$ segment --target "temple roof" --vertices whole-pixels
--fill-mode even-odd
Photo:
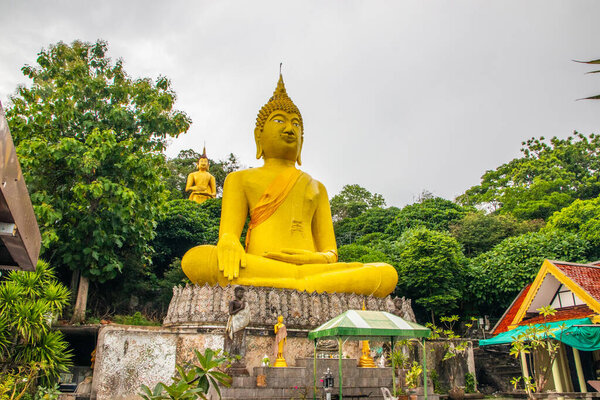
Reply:
[[[495,335],[506,331],[520,325],[557,321],[593,316],[600,313],[600,262],[596,261],[588,264],[572,263],[560,261],[545,260],[533,283],[528,285],[520,292],[493,329],[492,333]],[[574,300],[565,307],[555,307],[557,310],[556,314],[545,319],[536,312],[538,308],[553,304],[560,293]]]

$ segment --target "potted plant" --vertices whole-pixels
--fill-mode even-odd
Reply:
[[[265,355],[261,361],[263,367],[270,367],[271,363],[270,364],[270,359],[269,357]]]
[[[396,393],[404,393],[405,383],[405,377],[407,372],[411,365],[410,362],[410,357],[408,353],[405,349],[412,347],[412,343],[407,340],[402,340],[397,342],[388,358],[389,361],[395,366],[396,370],[395,372],[399,383],[400,383],[400,387],[396,389]]]
[[[406,386],[409,390],[409,394],[410,400],[416,400],[417,398],[416,389],[420,382],[420,377],[423,372],[423,368],[418,362],[414,361],[411,367],[406,374],[405,379]]]

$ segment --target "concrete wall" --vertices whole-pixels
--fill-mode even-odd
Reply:
[[[194,348],[202,352],[207,348],[223,349],[224,331],[222,327],[208,328],[145,327],[116,325],[109,325],[101,328],[99,334],[92,390],[92,399],[105,400],[124,400],[137,399],[142,383],[152,388],[160,381],[170,383],[175,371],[175,365],[195,360]],[[246,341],[247,350],[245,360],[248,371],[252,372],[254,367],[259,367],[264,356],[269,356],[274,362],[273,347],[274,337],[272,333],[264,330],[248,330]],[[284,355],[291,367],[297,358],[312,357],[314,344],[306,338],[302,332],[289,331]],[[343,348],[344,354],[352,358],[360,357],[359,342],[347,342]]]
[[[105,400],[122,400],[139,399],[138,394],[143,383],[152,389],[159,380],[168,384],[175,372],[175,365],[195,360],[194,349],[202,352],[207,348],[222,349],[224,340],[224,327],[200,328],[166,327],[145,327],[114,325],[107,325],[99,331],[97,350],[92,389],[92,399]],[[246,354],[245,361],[248,371],[252,374],[254,367],[259,367],[265,354],[274,360],[273,350],[274,336],[270,330],[248,329],[246,340]],[[295,359],[311,358],[313,353],[313,343],[306,338],[306,332],[290,330],[284,355],[289,366],[295,366]],[[438,369],[441,381],[447,385],[449,363],[440,361],[443,354],[443,342],[428,342],[428,369]],[[471,345],[466,354],[453,360],[458,363],[457,384],[464,385],[464,372],[475,372]],[[357,359],[361,357],[361,341],[347,341],[343,346],[343,352],[346,357]],[[382,346],[383,342],[371,342],[372,357],[377,348]],[[422,353],[422,346],[415,346],[415,355],[420,361]]]

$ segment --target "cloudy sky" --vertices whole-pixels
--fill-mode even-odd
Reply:
[[[566,137],[576,130],[586,134],[600,133],[600,102],[575,100],[600,93],[600,76],[584,74],[594,68],[571,61],[600,58],[600,1],[563,0],[383,1],[137,1],[52,1],[0,0],[0,101],[6,106],[17,85],[27,83],[19,69],[25,64],[33,64],[40,49],[56,42],[107,40],[112,58],[122,58],[131,77],[169,77],[178,96],[177,108],[188,113],[194,122],[189,132],[171,142],[167,154],[174,157],[182,148],[200,151],[205,141],[210,158],[221,159],[234,152],[245,166],[258,166],[252,135],[256,114],[273,92],[281,63],[288,92],[303,114],[305,133],[302,169],[323,182],[332,196],[346,184],[358,184],[383,195],[389,205],[401,206],[412,202],[424,189],[451,200],[479,181],[480,175],[519,155],[521,141],[533,136]]]

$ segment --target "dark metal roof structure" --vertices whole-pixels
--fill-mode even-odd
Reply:
[[[38,225],[13,142],[1,103],[0,104],[0,269],[16,269],[28,271],[35,270],[41,247],[41,237]]]

